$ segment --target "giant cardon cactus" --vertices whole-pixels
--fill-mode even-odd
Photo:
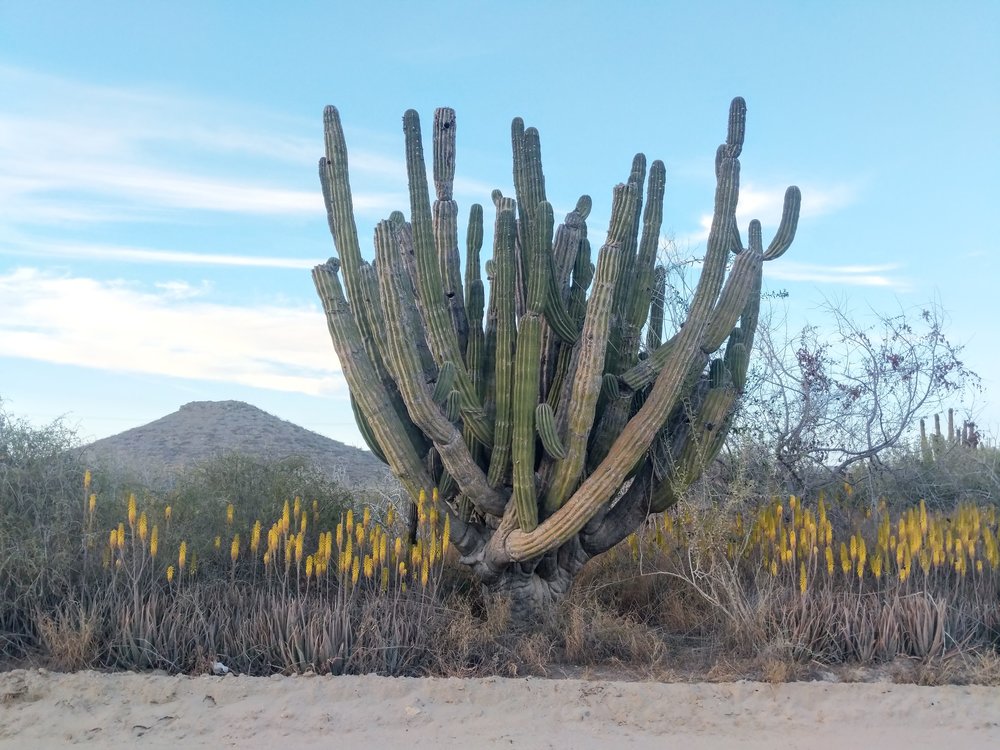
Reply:
[[[545,191],[538,131],[515,118],[512,125],[514,198],[494,190],[493,253],[485,265],[490,297],[487,303],[480,265],[485,213],[478,203],[469,212],[463,277],[456,203],[453,199],[456,129],[454,110],[437,109],[433,129],[433,177],[436,200],[431,202],[418,114],[409,110],[403,118],[410,203],[409,218],[397,211],[374,228],[374,260],[362,257],[353,211],[346,146],[338,111],[329,106],[324,114],[326,152],[318,170],[338,256],[314,269],[313,277],[350,393],[358,425],[373,452],[387,463],[413,498],[436,487],[441,511],[450,514],[453,544],[484,585],[510,595],[517,614],[537,613],[567,591],[583,563],[619,542],[650,514],[666,510],[718,452],[744,385],[758,317],[762,264],[785,253],[794,237],[800,206],[799,188],[788,188],[778,233],[765,249],[759,221],[750,222],[745,243],[735,220],[746,107],[739,97],[731,103],[727,139],[717,150],[715,205],[702,272],[683,325],[676,332],[663,332],[664,271],[656,264],[666,177],[663,163],[636,154],[627,181],[614,187],[607,238],[593,263],[587,225],[592,198],[583,196],[557,229]]]

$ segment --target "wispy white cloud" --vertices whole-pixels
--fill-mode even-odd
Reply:
[[[260,388],[316,395],[330,394],[342,388],[344,381],[326,331],[322,313],[316,307],[285,307],[274,305],[239,306],[205,302],[205,288],[167,281],[148,290],[124,281],[100,281],[91,278],[50,273],[33,268],[22,268],[0,275],[0,355],[121,372],[147,373],[191,379],[235,383]]]
[[[901,270],[901,264],[861,265],[853,265],[831,266],[796,262],[784,258],[779,262],[765,264],[764,273],[766,277],[781,281],[808,282],[846,286],[879,287],[900,291],[904,291],[910,288],[910,282],[896,273]]]
[[[217,103],[135,90],[90,85],[0,65],[0,228],[6,229],[41,224],[157,220],[184,210],[260,215],[322,215],[323,208],[313,165],[322,153],[322,137],[317,125],[260,113],[235,112]],[[360,149],[352,150],[351,167],[361,189],[353,191],[357,213],[381,217],[393,209],[407,206],[403,162]],[[383,184],[391,175],[397,182]],[[263,180],[259,174],[275,175]]]
[[[193,265],[300,270],[308,270],[325,259],[292,258],[179,251],[112,245],[22,240],[17,242],[0,243],[0,252],[31,257],[46,257],[136,263]]]

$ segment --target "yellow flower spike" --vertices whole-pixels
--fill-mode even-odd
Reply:
[[[306,557],[305,566],[305,576],[308,580],[312,576],[314,568],[314,555],[310,555]]]
[[[136,498],[134,493],[130,493],[128,500],[127,515],[129,527],[134,528],[136,520]]]
[[[285,500],[283,505],[281,523],[281,529],[283,534],[287,534],[291,526],[291,509],[288,500]]]
[[[387,551],[388,545],[387,536],[382,535],[379,541],[379,564],[385,564],[387,560]]]
[[[307,515],[303,514],[300,519],[299,532],[301,534],[305,534],[307,527]]]
[[[167,566],[166,574],[166,578],[168,583],[172,583],[175,574],[175,570],[173,565]]]
[[[250,545],[251,553],[255,555],[258,552],[262,528],[260,520],[256,520],[252,528]]]
[[[387,527],[391,527],[395,520],[395,507],[392,505],[390,505],[387,512],[386,523]]]
[[[295,543],[295,548],[294,552],[296,565],[300,564],[303,555],[304,547],[304,534],[301,533],[296,536]]]
[[[976,563],[976,570],[977,574],[981,575],[983,572],[983,560],[977,558]]]
[[[226,522],[227,526],[232,526],[234,519],[234,506],[232,503],[228,503],[226,509]]]
[[[336,543],[339,550],[343,547],[344,535],[344,524],[342,520],[336,527]]]
[[[919,564],[922,571],[925,576],[928,574],[930,569],[932,560],[931,555],[926,548],[925,548],[920,551],[918,558]]]
[[[360,559],[357,557],[355,557],[352,562],[351,577],[352,584],[357,584],[359,578],[360,572]]]
[[[230,550],[230,554],[231,560],[234,564],[236,562],[239,556],[240,550],[240,534],[236,533],[233,538],[231,543]]]
[[[776,577],[778,573],[778,569],[777,560],[772,560],[770,564],[770,572],[772,577]]]
[[[370,555],[366,555],[364,559],[363,566],[363,570],[365,578],[370,580],[374,573],[374,560]]]
[[[138,524],[138,534],[142,542],[145,543],[148,535],[148,521],[146,513],[144,511],[140,516]]]
[[[326,534],[325,556],[328,560],[332,555],[332,534],[328,531]]]
[[[437,487],[435,486],[432,491],[432,499],[435,504],[439,502],[439,491]]]
[[[856,561],[858,554],[858,542],[856,534],[852,534],[850,538],[850,558],[852,562]]]
[[[124,549],[125,537],[125,532],[124,523],[119,523],[117,530],[117,547],[120,549]]]
[[[398,562],[398,573],[400,577],[405,577],[407,573],[407,564],[403,561]]]
[[[384,567],[381,570],[381,589],[382,593],[388,592],[389,578],[389,569]]]
[[[807,575],[806,567],[804,562],[800,563],[799,582],[800,593],[804,594],[806,592],[808,580]]]
[[[158,552],[159,538],[158,526],[154,525],[151,532],[150,539],[150,545],[149,550],[151,558],[155,558]]]
[[[370,508],[367,504],[363,510],[362,526],[366,529],[369,527],[371,520],[371,513]]]
[[[394,557],[398,560],[402,555],[402,538],[396,535],[394,543]]]
[[[164,516],[166,521],[169,522],[172,517],[172,505],[167,505],[164,509]]]
[[[834,556],[832,547],[828,546],[825,548],[826,566],[828,575],[833,575],[834,569]]]
[[[92,480],[92,476],[91,472],[88,468],[84,473],[84,489],[89,490]]]
[[[186,564],[187,554],[187,546],[186,541],[181,541],[179,548],[178,555],[178,567],[182,572],[184,569]]]
[[[363,525],[359,523],[355,528],[355,535],[358,547],[362,548],[364,544],[365,534],[365,529]]]
[[[221,549],[221,537],[222,536],[218,535],[214,537],[214,547],[217,551]]]
[[[442,540],[442,553],[446,553],[449,547],[450,539],[450,515],[446,515],[444,525]]]
[[[869,561],[869,566],[873,575],[876,580],[879,580],[882,572],[882,558],[881,554],[874,554]]]
[[[286,544],[284,556],[284,560],[286,571],[290,566],[292,561],[295,545],[293,544]]]
[[[353,532],[354,524],[354,518],[353,509],[348,509],[346,516],[345,528],[349,532]]]
[[[113,550],[117,548],[117,544],[118,538],[117,529],[112,529],[109,533],[108,544],[109,542],[109,547]]]
[[[314,523],[317,524],[319,523],[319,505],[318,500],[314,499],[312,503],[313,519]]]
[[[270,550],[277,549],[278,545],[279,534],[278,529],[273,525],[269,530],[267,539],[268,543],[268,549]]]
[[[97,498],[96,494],[91,493],[89,497],[88,511],[91,515],[95,513],[96,507],[96,502]]]
[[[263,554],[263,563],[265,566],[265,568],[268,567],[271,561],[271,550],[269,549]]]
[[[294,497],[293,512],[293,518],[297,523],[301,515],[301,499],[298,495]]]

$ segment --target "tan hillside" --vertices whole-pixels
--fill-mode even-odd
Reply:
[[[179,471],[219,455],[235,452],[270,460],[302,458],[333,479],[341,480],[351,487],[381,486],[392,478],[388,468],[371,453],[336,441],[274,416],[256,407],[242,401],[201,401],[186,404],[175,412],[149,423],[97,441],[83,447],[83,454],[90,462],[122,469],[157,484],[166,483]]]

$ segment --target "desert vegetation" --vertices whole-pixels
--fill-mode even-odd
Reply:
[[[262,481],[237,504],[226,498],[241,485],[222,486],[217,477],[237,459],[216,459],[170,493],[158,494],[89,471],[72,456],[73,434],[59,424],[40,428],[3,416],[2,504],[0,508],[0,646],[5,665],[35,663],[57,668],[152,669],[189,673],[211,671],[216,662],[244,674],[313,672],[438,675],[609,674],[681,679],[751,677],[779,680],[862,667],[889,669],[899,680],[996,682],[1000,633],[1000,569],[997,504],[974,491],[961,500],[880,500],[872,507],[851,483],[825,486],[814,498],[748,496],[726,482],[721,463],[667,512],[649,517],[640,529],[584,568],[571,592],[539,622],[527,628],[504,597],[484,591],[457,561],[448,516],[439,512],[433,495],[418,498],[416,525],[378,498],[269,496],[273,485]],[[939,459],[919,466],[945,477],[968,466],[967,450],[986,458],[992,448],[946,447],[942,439]],[[182,501],[204,480],[200,513]],[[899,449],[922,457],[919,439]],[[913,468],[899,458],[899,472]]]

